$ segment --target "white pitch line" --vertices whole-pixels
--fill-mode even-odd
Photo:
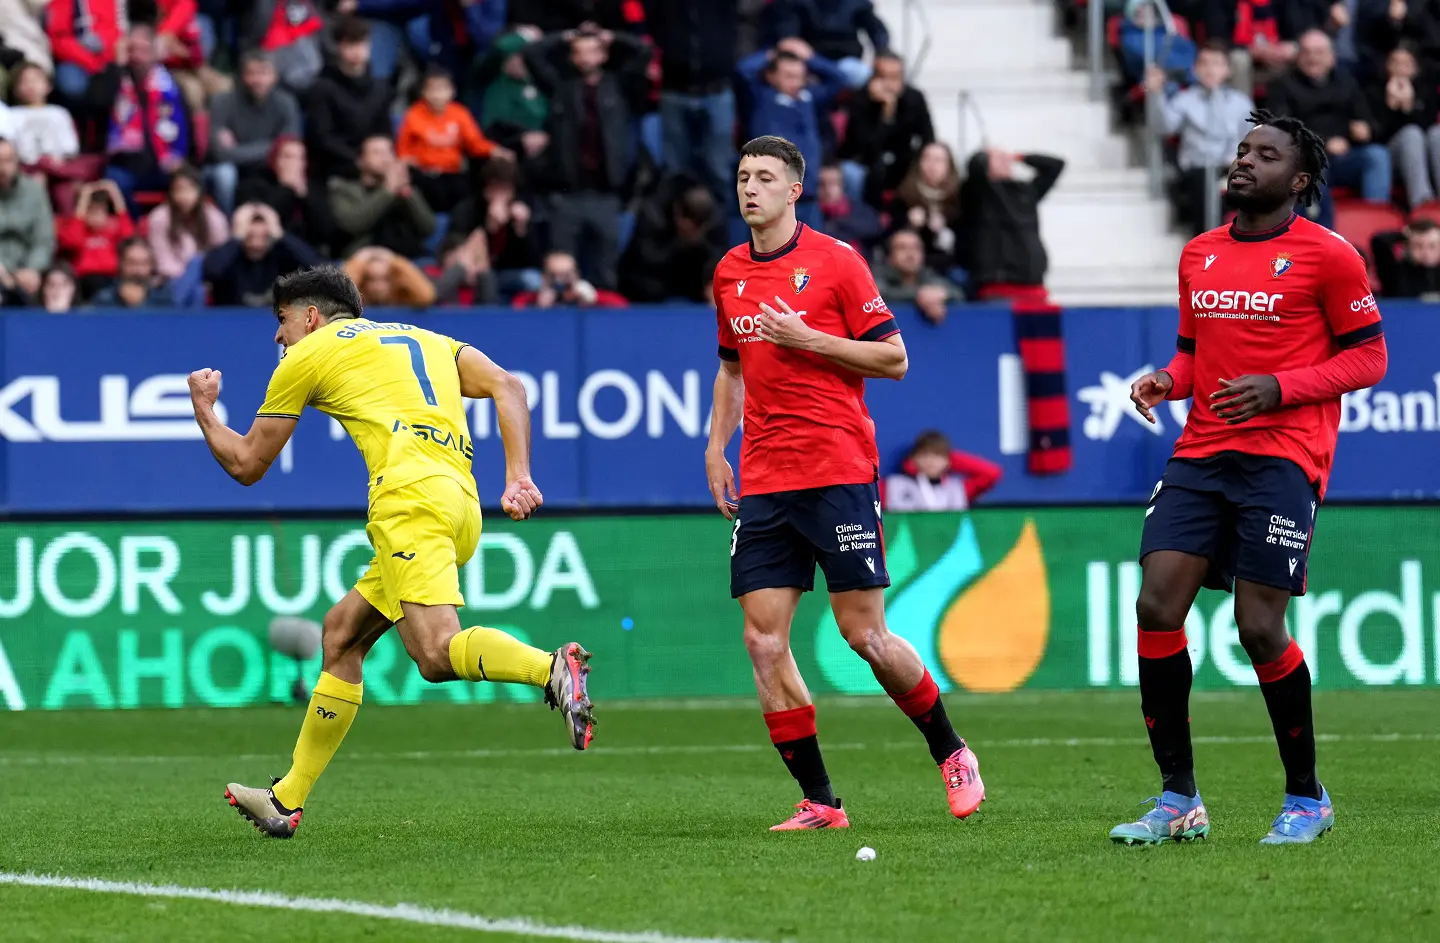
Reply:
[[[170,884],[164,885],[51,875],[24,874],[0,871],[0,885],[8,885],[81,891],[141,897],[198,900],[241,906],[318,913],[334,913],[423,925],[589,943],[754,943],[750,941],[723,938],[678,936],[653,931],[635,932],[608,931],[575,926],[551,926],[520,918],[490,918],[458,911],[430,908],[412,904],[385,905],[331,898],[293,897],[266,891],[219,890]]]
[[[282,760],[281,754],[195,755],[137,755],[12,753],[0,755],[0,766],[123,764],[148,764],[170,762],[261,762]],[[499,748],[445,751],[357,752],[341,754],[347,760],[375,762],[562,757],[575,754],[571,748]],[[605,757],[623,757],[649,755],[704,755],[716,753],[769,753],[774,747],[761,743],[705,745],[691,744],[603,747],[592,747],[585,753]],[[1020,738],[974,741],[978,749],[1037,748],[1102,748],[1147,746],[1148,740],[1138,737],[1092,737],[1088,738]],[[1440,742],[1440,733],[1383,733],[1358,735],[1318,734],[1317,743],[1363,743]],[[858,742],[824,743],[824,751],[907,751],[917,749],[916,744],[907,740],[870,744]],[[1199,745],[1249,745],[1274,743],[1273,735],[1225,736],[1193,736],[1192,743]]]

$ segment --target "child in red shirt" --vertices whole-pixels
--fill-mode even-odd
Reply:
[[[134,225],[126,212],[124,199],[114,181],[106,179],[82,185],[77,201],[75,215],[63,219],[56,225],[56,237],[59,250],[72,264],[83,297],[88,298],[112,282],[119,268],[118,244],[134,235]]]
[[[411,180],[431,209],[439,213],[448,213],[472,191],[466,175],[466,158],[514,160],[513,153],[486,138],[468,108],[454,101],[455,87],[449,73],[433,66],[427,73],[422,88],[422,97],[407,112],[399,130],[396,143],[396,156],[412,168]]]

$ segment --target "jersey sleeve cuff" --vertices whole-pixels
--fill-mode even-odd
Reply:
[[[1179,352],[1193,355],[1196,351],[1196,343],[1194,338],[1177,335],[1176,346],[1177,351]]]
[[[462,343],[454,350],[454,358],[458,363],[458,358],[463,350],[471,346],[467,343]]]
[[[1343,348],[1354,347],[1372,340],[1383,335],[1383,325],[1379,320],[1352,331],[1336,336],[1336,343]]]
[[[738,349],[727,347],[723,345],[718,345],[718,355],[720,359],[730,362],[739,362],[739,357]]]
[[[256,414],[257,418],[285,418],[298,420],[301,414],[295,413],[282,412],[274,411],[261,411]]]
[[[900,333],[900,328],[897,321],[891,317],[866,331],[857,339],[863,341],[879,341]]]

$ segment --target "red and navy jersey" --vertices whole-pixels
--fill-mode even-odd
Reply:
[[[1226,226],[1198,236],[1185,247],[1179,266],[1180,310],[1178,350],[1194,354],[1194,401],[1184,430],[1175,447],[1175,457],[1198,458],[1229,451],[1283,458],[1297,463],[1322,496],[1333,462],[1341,410],[1339,396],[1319,403],[1285,405],[1233,426],[1215,415],[1209,401],[1222,380],[1249,374],[1272,375],[1322,364],[1343,349],[1370,342],[1382,335],[1381,317],[1368,280],[1365,262],[1355,248],[1335,233],[1298,215],[1276,229],[1265,233],[1243,233]]]
[[[780,311],[775,299],[778,295],[814,329],[836,336],[867,341],[884,340],[900,330],[880,293],[866,261],[847,244],[799,224],[789,243],[773,253],[758,253],[750,243],[732,249],[716,267],[713,283],[721,358],[740,362],[745,386],[740,486],[745,495],[874,482],[879,464],[873,423],[864,404],[864,379],[857,374],[810,352],[782,348],[757,337],[754,323],[763,302]]]

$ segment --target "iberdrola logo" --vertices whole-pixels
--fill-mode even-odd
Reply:
[[[1042,547],[1034,520],[1026,518],[1012,546],[988,571],[969,514],[960,518],[958,529],[948,549],[930,566],[922,570],[909,518],[899,518],[895,533],[885,535],[892,586],[886,590],[886,619],[890,631],[912,643],[942,691],[1007,692],[1022,686],[1039,665],[1045,653],[1050,623],[1051,599]],[[884,693],[868,667],[845,643],[827,606],[816,630],[816,658],[827,679],[837,690],[848,693]]]

